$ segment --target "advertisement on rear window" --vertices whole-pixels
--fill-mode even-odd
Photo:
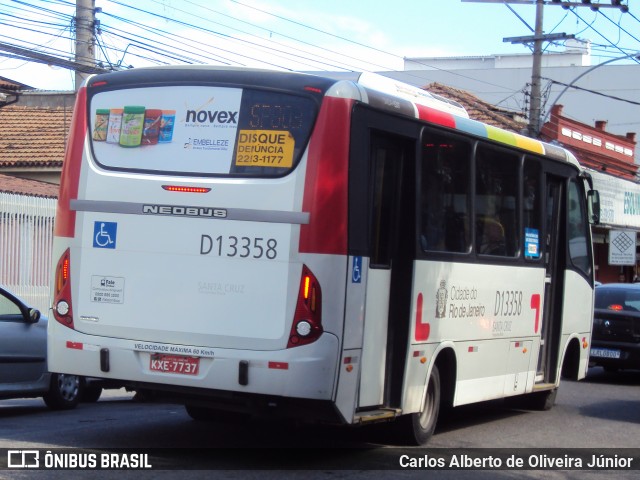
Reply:
[[[97,162],[105,168],[204,175],[278,175],[286,172],[294,166],[296,156],[308,138],[315,111],[307,99],[290,95],[239,89],[240,88],[167,86],[161,87],[116,90],[97,93],[92,98],[90,106],[90,133],[94,156]]]

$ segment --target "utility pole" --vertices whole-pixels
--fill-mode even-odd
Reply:
[[[90,67],[95,67],[95,47],[94,38],[95,16],[95,0],[76,0],[75,33],[76,31],[75,44],[75,63]],[[88,74],[78,70],[75,71],[75,90],[78,90],[84,80],[87,78]]]
[[[545,35],[543,29],[544,4],[560,6],[565,9],[577,7],[590,7],[593,11],[602,8],[617,8],[624,12],[628,12],[628,7],[622,4],[622,0],[611,0],[611,4],[593,3],[589,0],[581,0],[581,2],[558,0],[461,0],[465,2],[511,4],[531,4],[535,1],[536,7],[536,14],[534,36],[502,38],[504,42],[519,43],[533,43],[533,54],[530,103],[529,113],[528,136],[538,138],[541,127],[541,79],[543,42],[574,38],[574,35],[556,34]]]
[[[536,0],[536,15],[534,36],[537,38],[534,41],[531,89],[531,101],[528,130],[530,138],[536,138],[540,129],[541,107],[541,82],[543,31],[543,20],[544,0]]]
[[[530,98],[529,119],[529,123],[527,129],[529,137],[533,138],[537,137],[541,127],[540,123],[541,115],[541,80],[542,62],[543,42],[547,41],[573,38],[573,35],[560,34],[550,35],[544,35],[543,28],[543,24],[544,0],[536,0],[536,13],[534,33],[534,37],[522,37],[504,38],[503,41],[511,41],[511,43],[528,43],[533,42],[533,55]]]

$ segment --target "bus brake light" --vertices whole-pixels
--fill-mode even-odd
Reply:
[[[167,191],[173,192],[192,193],[208,193],[212,189],[205,187],[191,187],[175,185],[162,185],[162,188]]]
[[[69,277],[69,255],[63,255],[59,265],[59,269],[56,273],[56,294],[58,294],[63,288]]]
[[[311,280],[309,275],[305,275],[304,278],[304,299],[307,300],[309,299],[310,282]]]
[[[71,298],[70,273],[70,251],[68,248],[60,258],[57,265],[55,273],[55,288],[53,302],[53,314],[55,319],[60,323],[70,328],[74,328],[73,322]]]
[[[319,338],[323,331],[321,321],[321,290],[318,280],[305,264],[303,266],[299,292],[294,317],[287,348],[308,344],[313,342]]]

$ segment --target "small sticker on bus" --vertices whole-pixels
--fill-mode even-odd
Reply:
[[[257,167],[290,168],[293,163],[293,159],[295,140],[291,133],[287,131],[255,130],[240,130],[238,138],[238,142],[236,150],[235,165],[238,166],[249,167],[253,166]]]
[[[539,233],[537,229],[525,228],[525,258],[536,259],[540,257],[539,238]]]
[[[362,277],[362,257],[360,256],[354,256],[353,258],[352,275],[352,283],[361,283]]]
[[[91,281],[91,302],[97,303],[116,304],[124,304],[124,291],[125,279],[120,277],[93,275]]]

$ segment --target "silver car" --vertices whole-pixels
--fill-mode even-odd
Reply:
[[[56,409],[72,409],[79,403],[82,384],[81,378],[74,375],[51,373],[47,371],[47,318],[0,285],[0,399],[35,397],[42,397],[49,408]]]

